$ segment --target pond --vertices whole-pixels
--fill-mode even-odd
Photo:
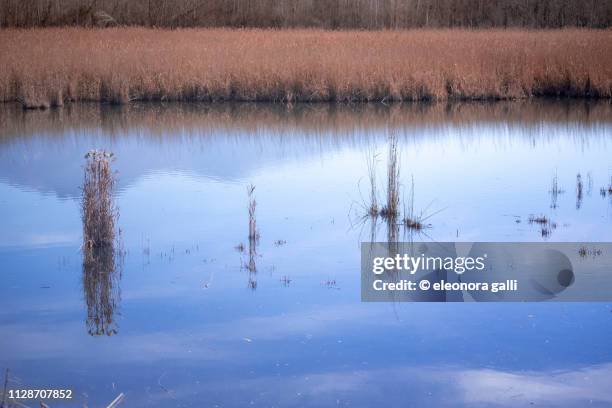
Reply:
[[[612,242],[612,104],[576,101],[491,102],[487,103],[378,105],[142,104],[120,107],[81,104],[55,110],[25,112],[9,104],[0,108],[0,368],[10,368],[11,388],[72,388],[77,405],[105,406],[122,392],[129,407],[173,407],[470,406],[610,406],[612,402],[612,316],[610,303],[363,303],[360,298],[360,242],[387,239],[386,225],[364,218],[370,190],[368,163],[374,162],[380,199],[384,190],[390,138],[397,139],[401,205],[412,207],[426,225],[419,231],[400,231],[399,240],[542,242],[569,241]],[[109,259],[112,272],[98,280],[84,261],[81,201],[87,152],[93,149],[112,151],[119,246]],[[249,201],[255,199],[258,240],[249,240]],[[51,407],[76,405],[56,400]],[[546,216],[548,226],[532,221]]]

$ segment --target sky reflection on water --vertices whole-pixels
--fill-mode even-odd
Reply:
[[[369,227],[358,223],[361,197],[367,195],[367,153],[373,150],[380,152],[379,174],[383,175],[388,125],[398,132],[403,193],[415,177],[415,208],[435,212],[425,239],[475,241],[611,241],[612,199],[599,193],[611,180],[612,107],[554,104],[480,105],[446,108],[332,108],[222,107],[217,110],[190,105],[181,107],[140,106],[126,110],[85,107],[62,113],[34,113],[31,117],[6,108],[4,130],[0,140],[0,262],[3,280],[0,289],[0,364],[29,386],[70,387],[91,406],[107,404],[120,392],[125,392],[130,406],[374,406],[526,406],[610,406],[612,395],[606,381],[612,374],[610,305],[605,303],[555,304],[366,304],[359,301],[359,242],[370,238]],[[126,253],[120,282],[121,296],[115,315],[118,333],[113,336],[89,336],[82,279],[80,197],[85,153],[94,147],[115,152],[119,183],[117,199],[122,240]],[[256,291],[249,288],[244,255],[234,247],[248,244],[247,183],[256,185],[257,219],[261,234],[257,258]],[[529,214],[545,214],[559,224],[550,237],[542,237],[537,227],[528,223]],[[551,209],[551,183],[555,175],[564,191]],[[585,184],[581,207],[576,208],[576,177],[579,172]],[[384,240],[384,225],[376,233]]]

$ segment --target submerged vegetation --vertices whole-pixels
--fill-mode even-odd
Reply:
[[[8,29],[0,31],[0,55],[4,65],[0,73],[0,101],[18,101],[26,108],[58,106],[75,101],[94,101],[123,104],[133,101],[231,101],[326,102],[516,99],[544,96],[612,98],[612,30],[565,29],[552,31],[502,30],[473,30],[329,31],[308,29],[274,30],[190,29],[168,30],[140,28],[85,29],[81,28],[50,28],[25,30]]]

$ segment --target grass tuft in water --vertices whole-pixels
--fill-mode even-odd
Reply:
[[[120,301],[120,294],[118,282],[120,278],[120,268],[123,255],[120,246],[116,224],[118,217],[118,210],[114,202],[114,195],[116,183],[115,174],[110,167],[114,154],[104,151],[92,150],[85,155],[86,161],[83,180],[81,210],[83,229],[83,285],[87,310],[87,331],[92,336],[117,334],[117,330],[114,315]]]
[[[115,238],[115,224],[118,217],[118,212],[113,197],[116,181],[111,168],[111,163],[114,154],[104,151],[93,150],[87,153],[85,157],[87,161],[85,166],[82,196],[81,212],[83,227],[83,245],[87,248],[97,248],[113,245]]]
[[[380,211],[380,215],[385,219],[390,220],[395,220],[399,215],[399,210],[400,198],[399,194],[400,184],[400,170],[398,157],[397,138],[396,133],[391,133],[389,139],[389,152],[387,174],[387,180],[386,203]]]

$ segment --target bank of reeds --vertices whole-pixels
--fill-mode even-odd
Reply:
[[[134,28],[88,29],[80,28],[25,29],[0,30],[0,101],[20,101],[25,108],[61,106],[71,101],[94,101],[122,104],[132,101],[229,101],[326,102],[517,99],[542,96],[612,98],[612,30],[462,30],[355,31],[228,29],[188,29],[170,30]]]

